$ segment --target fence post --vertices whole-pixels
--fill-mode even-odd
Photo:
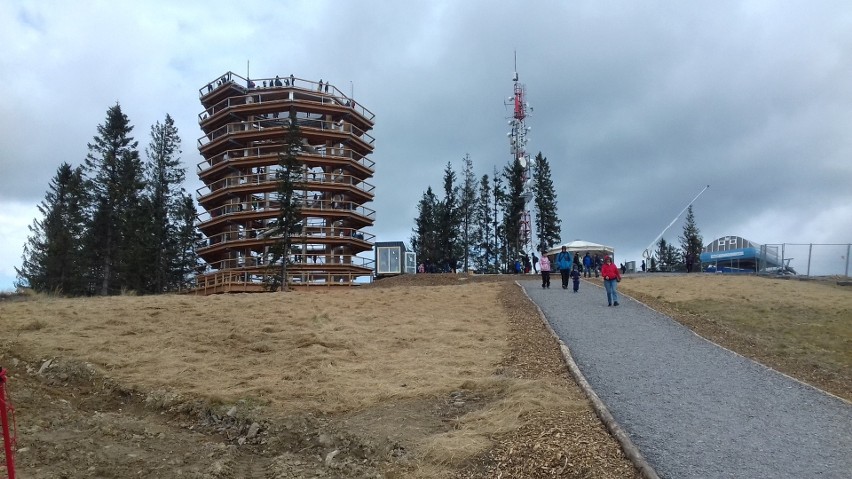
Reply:
[[[0,366],[0,422],[2,422],[3,437],[5,449],[6,465],[7,469],[8,479],[15,479],[15,472],[13,450],[13,439],[10,433],[8,417],[8,410],[12,410],[11,405],[8,404],[6,394],[7,370]]]
[[[845,271],[845,275],[848,279],[849,275],[849,265],[850,261],[849,257],[850,253],[850,249],[852,249],[852,244],[847,244],[846,264]]]
[[[809,250],[807,268],[807,277],[810,277],[810,271],[811,261],[812,251],[813,243],[809,244]]]
[[[786,273],[786,270],[785,265],[786,267],[785,258],[785,243],[781,243],[781,269],[782,273]]]

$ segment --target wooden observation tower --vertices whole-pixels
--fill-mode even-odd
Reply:
[[[368,182],[374,173],[374,162],[368,158],[374,148],[374,139],[369,133],[373,126],[374,114],[330,84],[305,80],[293,76],[251,79],[229,72],[198,90],[203,108],[198,120],[204,135],[198,139],[198,149],[204,159],[198,165],[198,174],[205,186],[197,190],[197,199],[204,212],[198,216],[198,226],[202,235],[196,251],[203,263],[197,276],[197,294],[264,291],[269,278],[281,268],[270,263],[276,238],[272,236],[278,212],[276,170],[292,112],[301,131],[302,145],[298,158],[302,165],[299,196],[302,221],[302,233],[291,237],[287,281],[290,286],[351,285],[360,277],[373,274],[373,260],[357,255],[372,250],[374,236],[362,230],[374,224],[375,211],[364,205],[372,201],[374,186]]]

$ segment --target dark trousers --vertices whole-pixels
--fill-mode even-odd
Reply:
[[[571,279],[570,276],[571,271],[569,270],[561,270],[562,286],[565,290],[568,287]]]
[[[580,281],[578,280],[574,280],[573,283],[573,291],[576,292],[579,290]]]
[[[545,288],[549,288],[550,286],[550,272],[548,271],[543,271],[541,272],[542,278],[542,287]]]

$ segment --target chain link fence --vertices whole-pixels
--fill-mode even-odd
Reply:
[[[850,268],[850,253],[852,253],[852,244],[823,244],[784,243],[780,244],[764,244],[760,249],[758,261],[758,272],[763,273],[806,276],[811,277],[842,277],[849,278]]]

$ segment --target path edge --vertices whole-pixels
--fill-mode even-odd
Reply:
[[[580,387],[591,403],[596,414],[610,433],[619,443],[625,455],[639,472],[643,479],[660,479],[660,477],[632,441],[627,433],[617,422],[608,410],[606,406],[593,389],[584,376],[572,356],[569,349],[554,330],[541,309],[530,297],[523,286],[517,280],[515,283],[527,299],[535,306],[540,319],[552,336],[558,343],[564,360],[574,380]]]

